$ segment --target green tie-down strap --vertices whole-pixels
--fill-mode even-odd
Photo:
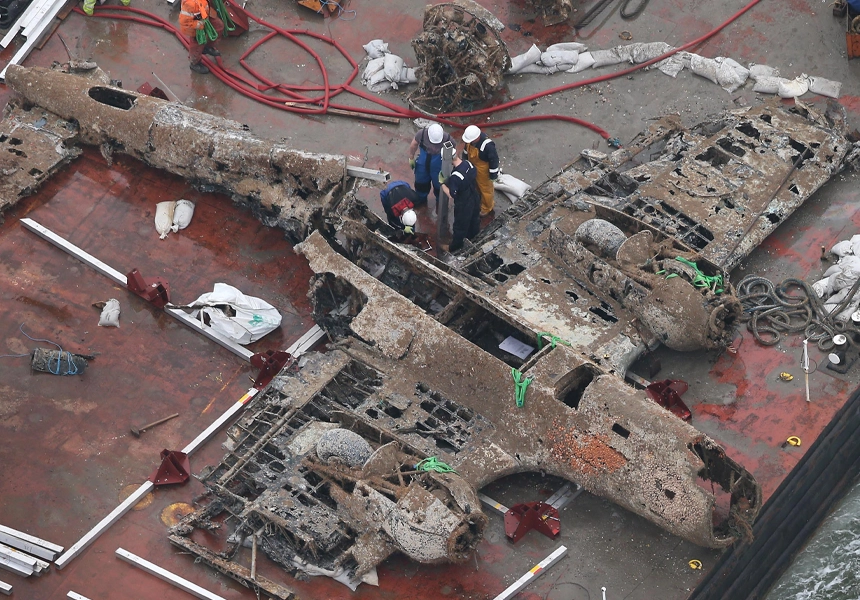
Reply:
[[[511,368],[511,372],[515,385],[515,401],[517,407],[523,407],[524,405],[527,389],[533,378],[527,377],[523,377],[523,374],[515,368]]]
[[[236,27],[232,19],[227,10],[224,0],[214,0],[214,4],[216,12],[223,22],[226,31],[234,31]]]
[[[431,456],[422,460],[414,466],[417,471],[433,471],[441,473],[456,473],[456,471],[446,463],[438,460],[435,456]]]
[[[563,339],[548,332],[541,332],[537,334],[537,342],[538,350],[542,349],[543,343],[543,338],[546,337],[550,339],[551,348],[555,348],[558,342],[568,346],[572,346],[570,342]]]
[[[196,40],[198,44],[204,44],[208,41],[213,41],[217,40],[218,36],[217,32],[211,23],[208,18],[202,20],[203,26],[202,28],[196,30]]]
[[[684,258],[679,256],[674,259],[692,268],[695,273],[691,283],[696,287],[701,288],[709,288],[716,294],[721,294],[724,290],[724,283],[722,274],[718,274],[714,276],[707,276],[698,268],[697,264]],[[680,276],[676,273],[671,273],[665,277],[669,279]],[[659,274],[665,273],[665,270],[657,272]]]

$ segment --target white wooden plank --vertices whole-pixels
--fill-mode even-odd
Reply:
[[[34,544],[53,551],[57,553],[62,552],[64,548],[61,546],[28,534],[0,524],[0,531],[7,534],[29,543]]]
[[[149,573],[202,600],[225,600],[224,598],[197,585],[156,565],[119,547],[115,552],[119,558]]]
[[[9,584],[2,581],[0,581],[0,593],[2,593],[7,596],[12,594],[13,588],[13,586]]]
[[[77,542],[58,558],[55,564],[60,569],[64,568],[68,563],[101,535],[101,533],[118,520],[144,497],[150,491],[154,488],[154,484],[150,481],[146,481],[124,501]]]
[[[500,594],[493,599],[496,600],[507,600],[513,597],[528,585],[532,581],[557,562],[566,554],[567,550],[566,546],[561,546],[530,570]]]
[[[0,531],[0,543],[4,544],[23,551],[48,561],[53,561],[57,553],[54,551],[21,539],[13,535]]]

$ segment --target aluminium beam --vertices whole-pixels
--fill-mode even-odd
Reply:
[[[127,277],[115,269],[30,218],[22,218],[19,222],[27,229],[53,244],[123,287],[128,288]],[[205,326],[181,310],[169,307],[164,307],[165,312],[179,321],[247,361],[253,356],[253,352],[216,332],[211,328]]]
[[[167,582],[176,587],[202,600],[225,600],[224,598],[183,578],[121,548],[117,548],[115,552],[116,556],[128,563]]]
[[[0,524],[0,532],[4,533],[24,541],[58,553],[62,552],[64,548],[61,546],[28,534]]]
[[[508,600],[516,595],[535,579],[561,559],[567,552],[566,546],[561,546],[553,552],[542,561],[536,565],[514,583],[492,600]]]
[[[90,600],[82,595],[70,590],[67,594],[67,598],[69,598],[73,600]]]
[[[482,503],[504,515],[509,511],[509,508],[504,505],[481,493],[478,493],[478,497]]]
[[[54,560],[57,552],[15,537],[4,532],[0,531],[0,544],[4,544],[50,562]]]
[[[39,572],[50,567],[49,563],[4,544],[0,544],[0,556],[5,556],[30,567],[36,572]]]
[[[34,574],[33,569],[13,559],[0,555],[0,567],[23,577],[28,577]]]
[[[4,594],[5,595],[11,595],[13,590],[13,586],[9,584],[2,581],[0,581],[0,593]]]
[[[383,171],[348,165],[346,168],[347,175],[357,178],[362,178],[384,183],[390,180],[390,173]]]
[[[41,16],[35,24],[32,22],[27,26],[31,28],[31,32],[28,36],[25,43],[21,47],[14,55],[0,73],[0,80],[4,80],[8,66],[13,64],[17,65],[21,63],[35,45],[39,42],[42,35],[48,28],[53,20],[57,15],[66,3],[65,0],[56,0],[56,2],[50,6],[45,14]],[[37,17],[34,14],[34,21]]]
[[[51,0],[34,0],[18,18],[14,24],[10,28],[0,42],[0,47],[6,48],[14,39],[19,31],[29,23],[32,17],[43,5],[50,4]]]
[[[552,506],[557,510],[560,510],[570,502],[580,495],[583,490],[582,486],[575,483],[567,483],[563,486],[544,502]]]

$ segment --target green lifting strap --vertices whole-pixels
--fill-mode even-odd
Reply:
[[[511,368],[511,372],[515,385],[515,401],[517,407],[523,407],[524,405],[527,389],[533,378],[527,377],[524,378],[522,373],[515,368]]]
[[[541,332],[537,334],[537,342],[538,350],[542,349],[543,342],[543,338],[546,337],[550,338],[551,348],[555,348],[558,342],[568,346],[572,346],[570,342],[563,339],[548,332]]]
[[[231,32],[236,29],[235,24],[228,12],[224,0],[214,0],[214,4],[216,12],[223,22],[226,31]]]
[[[679,256],[674,259],[694,269],[695,273],[691,283],[696,287],[701,288],[709,288],[716,294],[721,294],[724,290],[724,283],[722,274],[718,274],[714,276],[706,276],[698,267],[696,263]],[[679,276],[675,273],[668,274],[666,279],[670,279]],[[657,274],[663,274],[666,270],[661,270]]]
[[[433,471],[441,473],[456,473],[456,471],[446,463],[439,460],[435,456],[431,456],[422,460],[414,466],[417,471]]]
[[[208,18],[202,20],[203,26],[202,28],[196,30],[195,34],[195,38],[198,44],[204,44],[208,41],[213,41],[217,40],[218,36],[217,32],[211,23]]]

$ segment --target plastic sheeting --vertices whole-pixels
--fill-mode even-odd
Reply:
[[[281,325],[281,316],[277,309],[265,301],[255,297],[245,295],[235,287],[222,283],[215,283],[213,292],[203,294],[193,303],[185,308],[196,308],[191,314],[216,332],[239,344],[245,345],[257,341]]]

